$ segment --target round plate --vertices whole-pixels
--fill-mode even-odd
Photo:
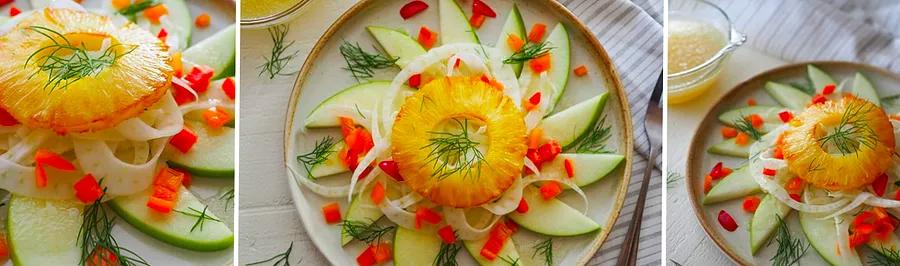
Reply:
[[[688,164],[685,184],[695,212],[704,230],[717,246],[735,262],[744,265],[768,265],[776,250],[776,245],[761,248],[755,256],[750,254],[749,225],[752,215],[741,208],[742,198],[708,205],[702,205],[704,177],[717,162],[722,161],[726,167],[734,168],[746,162],[747,159],[711,154],[706,151],[712,145],[722,140],[719,129],[724,125],[716,118],[723,112],[736,108],[746,106],[747,99],[754,98],[760,105],[781,106],[765,92],[764,85],[766,81],[775,81],[786,84],[797,82],[808,83],[806,76],[808,64],[813,64],[829,74],[839,82],[846,79],[851,79],[856,72],[861,72],[872,82],[882,97],[900,94],[900,91],[891,91],[887,89],[900,87],[900,76],[880,68],[851,62],[820,61],[799,63],[783,66],[761,73],[739,84],[721,98],[705,116],[693,138],[689,152]],[[732,215],[739,226],[735,232],[726,232],[718,222],[717,217],[719,210],[725,210]],[[796,212],[792,211],[786,220],[792,234],[808,243],[796,218]],[[811,247],[800,264],[815,265],[828,265]],[[867,249],[859,255],[865,262],[869,249]]]
[[[608,144],[627,159],[622,166],[599,182],[583,189],[589,198],[590,206],[587,215],[600,224],[602,229],[588,235],[554,238],[555,259],[561,265],[585,264],[594,254],[608,234],[619,214],[630,177],[632,150],[632,130],[627,101],[617,74],[606,52],[589,30],[558,2],[550,0],[516,2],[528,27],[537,22],[553,25],[560,21],[567,26],[571,35],[573,66],[584,64],[591,70],[588,77],[570,77],[568,87],[556,110],[560,110],[605,91],[611,92],[604,112],[613,132]],[[425,12],[405,22],[399,15],[399,9],[408,1],[396,0],[364,0],[353,6],[330,27],[312,50],[297,79],[288,108],[284,139],[286,165],[296,164],[296,156],[313,149],[315,141],[327,135],[340,136],[338,129],[304,129],[304,119],[321,101],[346,87],[358,82],[344,69],[345,63],[338,49],[343,41],[353,42],[370,51],[377,44],[364,28],[370,24],[404,29],[414,34],[422,24],[438,30],[437,1],[427,1],[430,6]],[[294,203],[313,242],[331,263],[337,265],[351,265],[364,246],[355,241],[345,247],[341,247],[339,226],[325,224],[320,209],[325,202],[339,202],[345,211],[348,205],[345,198],[323,198],[292,180],[290,186]],[[489,3],[498,14],[497,19],[489,19],[478,32],[483,42],[490,45],[496,40],[513,0],[493,0]],[[524,263],[530,264],[531,244],[545,237],[521,229],[514,237]],[[584,206],[574,193],[566,193],[560,198],[578,210]],[[346,183],[348,174],[319,179],[323,182],[335,181]],[[392,79],[396,69],[380,72],[375,79]],[[469,255],[459,255],[460,260],[465,264],[474,264]],[[304,178],[293,174],[288,170],[288,178]]]
[[[121,246],[134,251],[152,265],[233,265],[234,248],[211,252],[200,252],[179,248],[160,241],[138,230],[121,219],[116,219],[117,223],[113,230],[113,234]],[[192,44],[195,44],[211,36],[220,30],[234,23],[236,18],[235,9],[235,2],[231,0],[208,1],[204,0],[185,0],[193,17],[206,11],[212,18],[210,26],[203,29],[193,28]],[[190,189],[201,201],[210,206],[211,210],[233,229],[234,205],[229,203],[227,208],[223,200],[218,199],[224,191],[234,187],[234,179],[222,178],[194,178]],[[83,0],[82,5],[89,9],[100,9],[103,0]],[[31,4],[26,0],[16,0],[16,6],[29,8],[24,10],[31,10]],[[0,210],[0,217],[6,218],[6,207]],[[6,265],[12,265],[11,261]]]

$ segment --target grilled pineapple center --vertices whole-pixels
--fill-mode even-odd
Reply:
[[[429,82],[412,96],[406,98],[394,123],[392,134],[392,154],[407,185],[424,197],[440,205],[462,208],[478,206],[496,199],[514,183],[516,178],[520,178],[526,152],[524,115],[502,91],[478,78],[454,77],[439,79]]]

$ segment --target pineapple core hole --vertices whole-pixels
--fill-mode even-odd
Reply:
[[[465,176],[478,174],[488,148],[487,127],[485,121],[481,118],[468,115],[461,115],[443,120],[429,132],[429,144],[425,149],[429,151],[429,160],[433,162],[435,174],[442,175],[460,172]]]
[[[56,35],[47,33],[47,38],[31,58],[31,62],[46,72],[60,73],[60,69],[76,69],[85,74],[94,74],[114,64],[117,59],[133,50],[132,46],[125,45],[109,35],[97,33],[71,33]]]
[[[870,134],[869,128],[852,124],[840,124],[840,118],[836,119],[824,119],[816,126],[814,134],[823,150],[831,154],[839,155],[853,153],[857,151],[864,145],[868,145],[873,142],[869,138],[875,134]]]

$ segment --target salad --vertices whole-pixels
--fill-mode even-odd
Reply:
[[[233,246],[233,230],[207,205],[232,199],[200,199],[191,192],[191,183],[206,178],[234,178],[234,119],[235,82],[233,77],[235,29],[233,25],[191,46],[191,31],[209,27],[212,18],[207,14],[191,14],[182,0],[151,0],[134,2],[127,0],[73,2],[69,0],[43,1],[34,0],[30,11],[4,0],[9,17],[0,16],[0,50],[4,51],[0,67],[0,189],[8,192],[5,228],[0,253],[10,255],[15,265],[132,265],[153,263],[140,256],[145,251],[123,246],[113,228],[120,219],[143,233],[169,245],[195,251],[215,251]]]
[[[395,265],[454,265],[462,248],[481,265],[517,264],[532,260],[517,247],[532,245],[544,263],[554,264],[553,241],[602,230],[597,222],[585,215],[590,203],[581,188],[595,183],[616,169],[626,158],[605,144],[612,131],[602,114],[609,94],[599,93],[563,110],[555,111],[557,103],[566,90],[569,78],[583,78],[588,72],[587,66],[570,67],[580,59],[570,57],[570,35],[562,22],[550,28],[537,22],[527,30],[519,9],[513,5],[494,44],[485,43],[476,30],[498,16],[487,1],[473,0],[469,18],[454,0],[438,0],[436,11],[424,1],[409,1],[398,11],[403,20],[437,11],[440,29],[434,30],[422,25],[415,36],[383,25],[372,25],[365,28],[384,52],[366,50],[353,41],[345,40],[339,50],[346,63],[343,68],[359,81],[319,103],[305,118],[303,131],[330,132],[287,164],[296,181],[320,196],[334,199],[321,206],[322,219],[305,222],[334,224],[344,246],[356,240],[366,244],[355,259],[359,265],[377,265],[393,260]],[[522,227],[546,239],[538,243],[516,243],[512,238]],[[575,193],[583,199],[579,210],[558,199],[564,193]],[[375,71],[391,72],[393,80],[373,80]]]
[[[896,150],[900,123],[896,108],[892,102],[896,97],[880,98],[878,91],[863,73],[857,73],[851,78],[838,82],[830,75],[814,65],[807,65],[808,84],[787,84],[776,81],[765,82],[765,90],[780,106],[763,106],[750,99],[748,105],[720,114],[719,119],[724,125],[721,130],[724,141],[709,148],[710,153],[746,159],[746,163],[731,169],[719,161],[705,178],[703,204],[712,206],[717,203],[740,199],[745,213],[733,214],[724,210],[718,211],[718,221],[725,230],[736,233],[739,226],[732,215],[753,215],[748,228],[751,254],[755,254],[770,244],[777,249],[771,260],[777,265],[786,265],[799,260],[810,246],[827,262],[834,265],[861,265],[865,260],[871,265],[895,265],[900,262],[900,241],[896,234],[898,209],[900,205],[899,172]],[[795,211],[806,240],[792,235],[786,224]],[[869,258],[861,258],[860,252],[865,246],[875,251]]]

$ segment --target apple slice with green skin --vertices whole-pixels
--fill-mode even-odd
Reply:
[[[828,74],[817,67],[811,64],[807,66],[807,70],[808,78],[816,93],[820,93],[825,86],[830,84],[837,85],[837,82]]]
[[[567,158],[572,162],[574,176],[572,178],[576,185],[583,187],[595,183],[603,178],[618,167],[624,159],[624,155],[608,154],[599,154],[561,153],[553,161],[545,163],[541,168],[543,174],[549,174],[552,176],[567,176],[564,163]]]
[[[809,213],[799,212],[799,219],[800,223],[808,242],[826,262],[832,265],[850,266],[855,265],[862,265],[859,255],[856,251],[850,251],[838,252],[838,241],[848,241],[846,240],[838,239],[838,235],[835,231],[836,225],[834,219],[821,219],[822,216]]]
[[[81,248],[77,245],[79,231],[82,225],[84,205],[74,201],[44,200],[21,196],[12,195],[9,201],[9,209],[7,215],[7,228],[11,258],[14,265],[76,265],[81,260]]]
[[[592,130],[599,119],[602,113],[608,97],[608,93],[604,93],[570,107],[564,110],[543,119],[541,126],[543,130],[544,138],[557,140],[564,149],[569,149]]]
[[[525,26],[520,12],[516,4],[514,3],[510,11],[501,33],[495,45],[504,60],[516,52],[506,43],[510,35],[515,35],[523,41],[527,39]],[[520,76],[523,67],[523,63],[511,65],[517,77]]]
[[[786,107],[793,110],[804,110],[811,101],[812,97],[804,92],[792,86],[770,81],[765,84],[765,88],[769,95],[773,97],[777,102]]]
[[[470,25],[468,18],[455,0],[439,0],[439,17],[440,31],[439,36],[442,44],[463,43],[479,43],[478,37],[476,36],[476,32]]]
[[[529,211],[525,213],[512,212],[506,216],[513,220],[522,227],[534,232],[550,236],[571,236],[580,235],[600,230],[600,225],[577,210],[554,198],[545,200],[536,188],[532,186],[526,186],[523,193],[523,197],[528,203],[529,207]]]
[[[517,261],[520,257],[512,238],[508,238],[505,242],[502,248],[493,261],[489,260],[481,255],[481,251],[488,239],[487,236],[481,239],[477,240],[462,241],[466,250],[475,260],[480,266],[505,266],[511,264],[502,258],[512,261]]]
[[[169,23],[157,24],[153,24],[140,12],[135,15],[135,23],[146,29],[155,36],[165,27],[170,37],[174,36],[178,38],[177,45],[172,50],[182,51],[191,45],[192,30],[194,26],[194,21],[186,2],[183,0],[157,0],[166,7]],[[116,8],[112,6],[111,1],[105,1],[102,5],[102,10],[97,11],[109,14],[117,14],[123,17]],[[33,8],[42,7],[49,5],[54,0],[31,0]]]
[[[426,51],[417,41],[410,37],[407,33],[397,30],[379,26],[368,26],[367,30],[375,39],[386,53],[392,58],[397,58],[398,60],[394,63],[401,68],[406,67],[410,61],[419,56],[426,53]]]
[[[236,100],[231,100],[224,92],[222,88],[225,79],[220,79],[211,82],[208,90],[200,94],[196,102],[206,102],[210,100],[214,100],[233,103]],[[206,120],[203,115],[207,109],[201,109],[188,112],[184,115],[184,119],[203,122]],[[225,126],[233,128],[235,127],[235,110],[232,108],[225,108],[221,106],[219,108],[227,113],[231,116],[231,121],[225,124]],[[227,77],[230,78],[234,77]]]
[[[735,122],[744,119],[752,114],[757,114],[763,119],[764,125],[758,130],[762,133],[765,133],[775,129],[783,124],[778,114],[784,110],[784,108],[771,106],[749,106],[726,111],[718,116],[719,121],[729,126],[735,127]]]
[[[305,123],[305,127],[310,128],[319,128],[336,127],[340,125],[338,115],[332,110],[349,108],[361,110],[372,110],[380,112],[380,110],[376,110],[381,100],[385,98],[385,94],[390,88],[391,81],[371,81],[369,82],[357,84],[344,89],[321,102],[318,106],[314,108],[306,118]],[[414,90],[404,85],[401,88],[401,94],[413,94]],[[402,105],[403,101],[395,101],[395,111]]]
[[[850,92],[858,97],[869,101],[877,105],[881,105],[879,96],[877,91],[874,87],[872,83],[861,73],[857,72],[854,78],[853,85]]]
[[[773,196],[766,194],[760,203],[752,218],[750,226],[750,234],[751,252],[755,255],[757,251],[767,243],[772,234],[780,225],[779,218],[786,219],[791,212],[791,208]]]
[[[351,202],[343,221],[349,221],[363,223],[369,225],[375,222],[383,216],[383,212],[378,207],[371,199],[371,189],[356,195]],[[352,236],[348,234],[345,227],[341,227],[341,240],[343,246],[354,240]]]
[[[707,150],[709,153],[728,156],[736,157],[745,159],[749,157],[749,147],[753,145],[756,141],[751,139],[748,143],[744,145],[740,145],[736,144],[736,138],[731,138],[722,141],[713,145]]]
[[[896,234],[892,233],[888,235],[888,239],[882,240],[873,237],[867,242],[867,246],[873,250],[883,255],[888,256],[892,256],[891,251],[900,251],[900,238],[898,238]]]
[[[171,154],[168,164],[174,168],[186,170],[193,175],[208,177],[216,177],[229,178],[234,176],[235,160],[235,134],[233,128],[223,127],[220,129],[211,129],[206,125],[200,122],[192,121],[185,121],[185,125],[187,126],[197,135],[198,139],[188,153],[183,153],[175,149],[171,149]]]
[[[235,45],[236,41],[235,34],[235,25],[232,24],[208,38],[187,49],[183,53],[183,59],[187,64],[184,65],[186,74],[195,65],[202,65],[210,67],[215,70],[213,80],[234,76],[235,52]]]
[[[548,114],[552,112],[566,90],[569,74],[571,69],[570,62],[571,50],[568,31],[562,23],[558,23],[546,39],[547,47],[553,47],[549,52],[551,59],[551,66],[548,75],[551,81],[554,85],[557,91],[553,93],[549,103]],[[532,69],[528,66],[528,61],[523,68],[521,76],[530,75],[533,82],[538,79],[537,74],[533,73]],[[531,90],[526,95],[532,95],[535,91]],[[541,92],[546,95],[550,95],[551,92]],[[538,86],[532,86],[532,88],[538,88]]]
[[[422,229],[421,230],[409,229],[402,227],[398,227],[394,235],[393,250],[398,255],[393,256],[393,263],[397,266],[404,266],[409,265],[413,266],[424,265],[432,265],[440,251],[442,241],[436,232],[432,230]]]
[[[755,182],[750,174],[746,164],[736,169],[730,174],[722,179],[714,186],[710,190],[704,197],[702,202],[704,205],[717,203],[745,197],[751,195],[762,193],[760,186]]]
[[[233,245],[233,232],[213,214],[190,192],[184,188],[180,189],[177,201],[171,213],[163,214],[147,207],[147,202],[152,194],[152,187],[144,192],[128,196],[119,197],[109,201],[109,206],[124,220],[139,230],[159,240],[181,248],[198,251],[215,251],[225,249]],[[207,217],[202,222],[202,226],[194,227],[198,220],[200,215],[205,209]]]
[[[335,143],[329,150],[331,151],[328,155],[325,160],[320,163],[310,166],[310,174],[309,178],[315,179],[318,178],[342,173],[350,171],[349,170],[348,166],[342,162],[339,156],[340,151],[345,147],[344,141],[340,141]]]

